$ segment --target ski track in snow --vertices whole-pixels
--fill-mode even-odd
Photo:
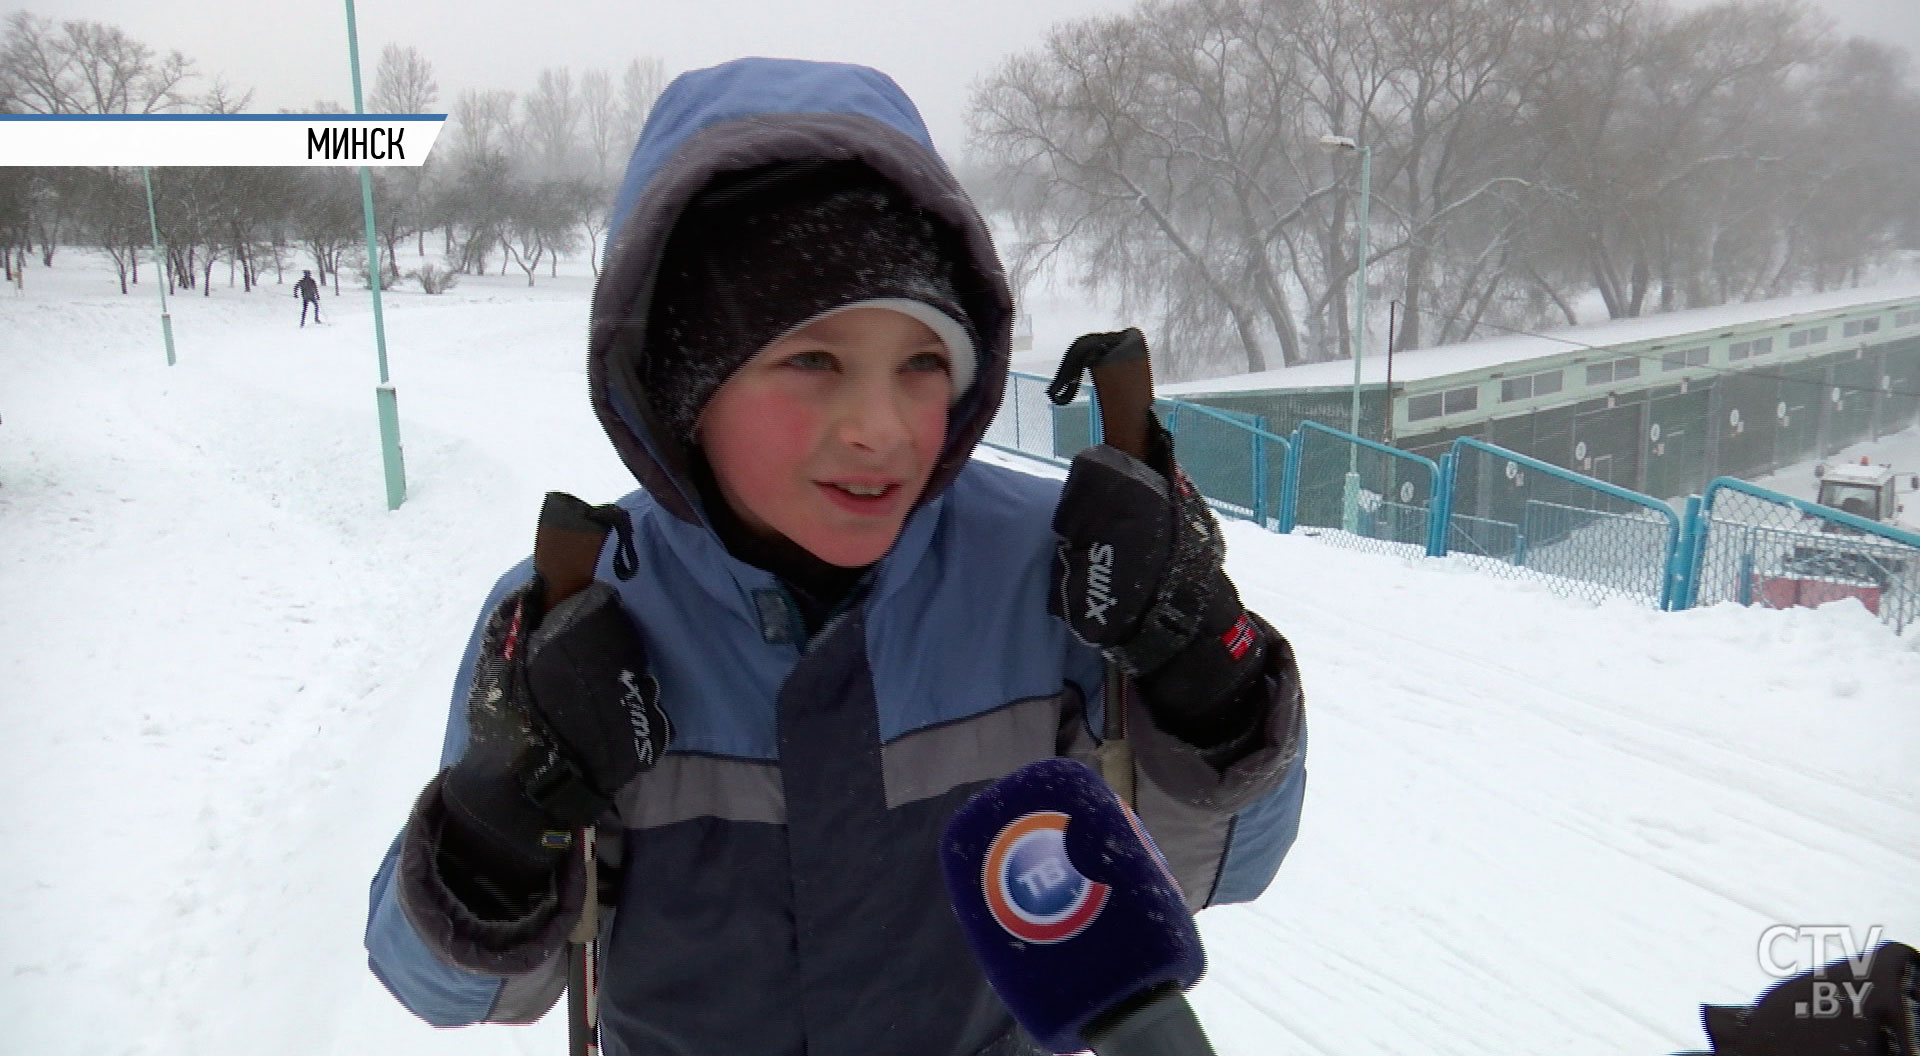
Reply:
[[[525,554],[541,494],[552,488],[605,499],[633,487],[583,399],[587,276],[474,278],[442,298],[391,292],[386,313],[411,496],[401,511],[385,511],[374,411],[370,310],[361,295],[325,296],[329,325],[301,330],[285,286],[173,299],[180,365],[165,367],[152,300],[121,296],[97,261],[63,250],[55,269],[31,269],[26,293],[0,296],[0,719],[0,839],[26,851],[0,881],[0,1052],[224,1056],[263,1049],[304,1052],[552,1053],[564,1045],[563,1015],[530,1027],[437,1031],[414,1021],[366,971],[360,937],[371,873],[437,758],[453,667],[492,579]],[[1309,797],[1298,842],[1265,897],[1202,914],[1211,967],[1193,998],[1221,1053],[1664,1053],[1699,1046],[1698,1004],[1748,1000],[1767,984],[1753,947],[1770,923],[1884,924],[1895,938],[1920,936],[1919,629],[1897,638],[1853,603],[1784,613],[1721,607],[1667,615],[1628,602],[1584,603],[1444,560],[1381,557],[1229,522],[1230,567],[1246,599],[1294,641],[1310,708]],[[1111,329],[1098,307],[1038,299],[1035,330],[1050,342],[1063,319]],[[985,451],[981,457],[1058,477],[1060,471]]]

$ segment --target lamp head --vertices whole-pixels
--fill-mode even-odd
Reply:
[[[1325,134],[1320,137],[1318,141],[1320,148],[1327,153],[1339,153],[1358,150],[1358,143],[1351,137],[1329,134]]]

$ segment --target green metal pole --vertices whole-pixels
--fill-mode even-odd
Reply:
[[[170,318],[166,303],[167,271],[157,227],[157,220],[149,168],[143,166],[142,171],[149,214],[154,256],[156,287],[160,299],[162,327],[168,366],[176,365],[175,349]]]
[[[388,509],[397,510],[406,498],[405,475],[400,442],[396,391],[390,383],[384,331],[381,281],[370,169],[364,165],[360,169],[365,237],[367,251],[379,376],[376,398],[379,419]],[[364,114],[354,2],[345,0],[355,114]]]
[[[1369,254],[1370,156],[1370,146],[1361,145],[1361,184],[1359,208],[1359,254],[1355,267],[1354,321],[1352,332],[1353,383],[1351,396],[1350,431],[1356,437],[1361,436],[1361,377],[1367,288],[1366,269]],[[1353,532],[1358,528],[1358,507],[1359,481],[1357,469],[1358,445],[1350,445],[1349,469],[1345,480],[1343,510],[1346,531]]]

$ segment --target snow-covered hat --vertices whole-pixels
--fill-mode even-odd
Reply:
[[[956,402],[972,383],[978,344],[954,286],[952,268],[934,225],[881,178],[856,162],[773,165],[708,187],[681,215],[664,251],[652,297],[642,370],[644,388],[655,415],[676,441],[689,444],[700,412],[721,384],[766,345],[830,313],[870,305],[899,311],[926,324],[947,347]]]

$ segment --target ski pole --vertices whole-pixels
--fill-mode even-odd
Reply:
[[[591,584],[610,525],[592,506],[569,494],[549,491],[540,511],[534,549],[534,567],[542,586],[543,615]],[[567,951],[568,1030],[570,1056],[598,1056],[598,966],[597,959],[599,890],[595,828],[589,825],[574,835],[584,869],[586,888],[581,914],[569,936]]]
[[[1070,403],[1077,392],[1082,372],[1091,371],[1103,442],[1135,458],[1147,459],[1153,391],[1149,352],[1143,334],[1135,327],[1116,333],[1087,334],[1073,342],[1047,392],[1056,406]],[[1104,728],[1098,755],[1102,775],[1129,809],[1136,805],[1134,760],[1126,729],[1126,705],[1131,693],[1131,681],[1117,663],[1107,660],[1103,682]]]
[[[590,826],[581,831],[578,836],[588,888],[581,915],[569,937],[567,957],[568,1025],[570,1056],[598,1056],[598,891],[595,828]]]

